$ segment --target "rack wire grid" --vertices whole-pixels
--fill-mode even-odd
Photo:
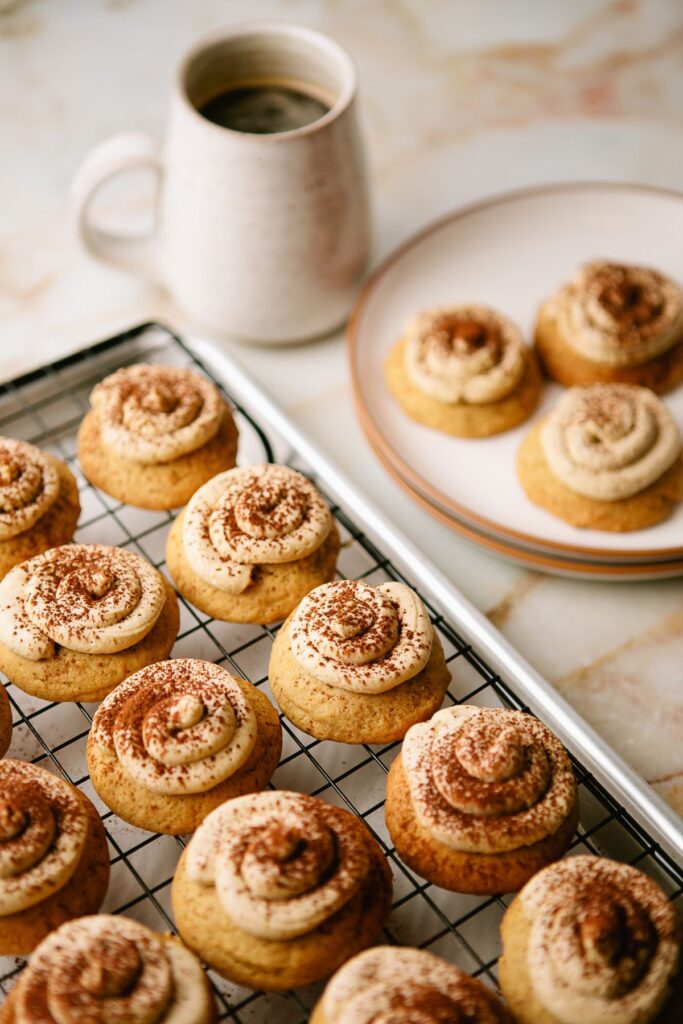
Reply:
[[[383,812],[386,774],[401,745],[397,742],[377,748],[316,741],[282,718],[285,746],[271,786],[309,793],[346,808],[363,819],[386,853],[394,875],[395,899],[383,941],[429,949],[494,987],[499,951],[499,925],[509,899],[505,895],[482,898],[445,891],[415,876],[398,858],[385,827]],[[164,548],[173,513],[147,511],[125,506],[93,487],[82,476],[76,458],[76,435],[94,383],[120,366],[142,361],[195,367],[207,372],[179,337],[156,325],[145,325],[0,386],[0,434],[27,440],[65,459],[79,480],[82,515],[75,539],[80,542],[100,542],[137,550],[165,573]],[[14,718],[13,742],[8,754],[63,775],[91,798],[102,815],[111,851],[111,880],[103,911],[128,915],[159,931],[174,930],[170,901],[170,882],[185,839],[147,833],[122,822],[99,800],[89,781],[84,748],[95,705],[51,703],[32,698],[8,683]],[[570,853],[602,854],[635,864],[653,876],[679,904],[683,903],[683,868],[672,860],[578,762],[574,762],[581,798],[581,825]],[[267,668],[275,627],[223,623],[209,618],[181,599],[181,625],[173,655],[206,658],[242,675],[269,694]],[[426,601],[442,642],[453,678],[445,702],[528,709],[510,687],[487,664],[484,655],[474,650]],[[323,985],[284,994],[259,993],[235,985],[210,972],[222,1020],[293,1024],[307,1019]],[[419,580],[406,579],[356,525],[348,511],[330,502],[342,536],[338,575],[378,583],[397,578],[419,589]],[[278,439],[270,439],[251,413],[239,406],[216,380],[233,407],[240,430],[240,464],[279,459],[306,473],[295,451],[277,451]],[[0,988],[3,999],[22,970],[23,960],[0,957]]]

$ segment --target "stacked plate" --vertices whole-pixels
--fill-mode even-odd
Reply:
[[[513,319],[530,340],[539,304],[588,260],[601,258],[653,266],[683,282],[683,194],[620,184],[550,186],[505,196],[457,211],[415,236],[387,259],[368,282],[358,302],[349,327],[349,350],[356,407],[368,440],[388,472],[415,501],[447,526],[483,547],[527,567],[583,578],[633,580],[663,578],[683,574],[683,504],[667,521],[649,529],[620,534],[577,529],[538,508],[527,499],[515,474],[516,451],[530,424],[485,440],[459,440],[415,423],[404,414],[386,388],[383,367],[388,352],[416,311],[435,305],[478,303],[491,306]],[[562,389],[548,382],[535,418],[542,416],[556,403]],[[683,386],[664,399],[683,428]]]

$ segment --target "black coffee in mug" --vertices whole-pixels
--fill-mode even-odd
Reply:
[[[200,107],[199,111],[205,118],[218,125],[238,132],[260,134],[272,134],[290,131],[304,127],[318,120],[328,112],[330,107],[319,99],[306,92],[287,84],[269,83],[233,87],[218,94]]]

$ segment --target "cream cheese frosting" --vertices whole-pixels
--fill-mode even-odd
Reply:
[[[162,577],[152,565],[136,553],[102,545],[79,545],[71,544],[54,548],[15,567],[0,582],[0,642],[16,654],[35,661],[52,657],[57,645],[75,651],[94,654],[113,653],[129,648],[147,635],[155,624],[164,606],[165,592]]]
[[[304,670],[317,679],[332,686],[361,693],[383,693],[413,678],[425,667],[430,656],[433,639],[433,628],[424,604],[415,592],[403,584],[394,582],[372,586],[356,580],[339,580],[319,586],[301,601],[290,622],[291,653]]]
[[[205,792],[236,773],[248,759],[256,741],[257,721],[237,679],[220,666],[197,659],[174,659],[153,664],[132,675],[105,698],[94,716],[91,735],[92,742],[114,753],[127,774],[142,786],[154,793],[177,795]]]
[[[596,260],[581,268],[572,282],[564,287],[547,305],[547,312],[556,322],[566,342],[581,355],[596,362],[616,367],[639,365],[662,354],[683,338],[683,292],[677,284],[665,275],[651,269]]]
[[[483,405],[499,401],[512,393],[520,382],[525,368],[524,344],[515,326],[495,311],[479,306],[436,307],[418,314],[408,326],[405,336],[405,363],[407,371],[414,384],[425,394],[443,403]]]
[[[576,785],[568,756],[559,740],[537,719],[517,711],[461,705],[440,710],[428,722],[415,725],[408,730],[402,748],[402,759],[416,819],[436,840],[456,850],[484,854],[505,852],[527,846],[557,832],[572,810],[576,797]]]
[[[199,577],[218,589],[234,594],[243,593],[253,581],[258,565],[292,562],[310,555],[323,544],[332,527],[331,513],[319,492],[303,475],[285,466],[265,464],[229,470],[214,477],[195,493],[185,510],[182,535],[183,551],[190,566]]]
[[[19,1024],[134,1024],[201,1024],[212,1019],[213,1008],[201,966],[194,956],[176,940],[163,938],[144,926],[126,917],[101,914],[68,922],[49,935],[36,950],[13,995],[14,1020]]]
[[[0,540],[8,540],[29,529],[53,506],[59,494],[59,475],[53,462],[35,446],[25,442],[0,436]]]
[[[587,387],[576,387],[567,391],[544,422],[541,433],[541,444],[550,469],[571,490],[598,501],[613,501],[627,498],[642,491],[662,476],[674,463],[681,453],[681,437],[676,422],[662,401],[650,389],[624,384],[600,384]]]
[[[204,446],[217,434],[225,413],[225,404],[216,386],[200,373],[186,368],[141,364],[137,364],[117,370],[95,386],[90,397],[91,405],[97,414],[102,443],[120,457],[144,464],[161,464],[173,461]]]
[[[60,778],[30,764],[3,759],[0,763],[0,918],[20,912],[42,902],[65,886],[77,868],[86,842],[88,826],[86,810],[73,787]]]
[[[680,927],[672,904],[655,882],[633,867],[603,858],[579,855],[556,863],[538,873],[522,890],[519,896],[531,925],[527,955],[528,974],[537,997],[554,1017],[565,1024],[646,1024],[656,1019],[670,994],[674,978],[680,966]]]
[[[341,811],[312,797],[285,791],[266,791],[229,800],[207,816],[194,835],[187,849],[187,873],[190,880],[205,886],[213,886],[222,909],[244,931],[264,939],[286,940],[307,934],[324,923],[354,896],[366,878],[371,863],[368,848],[354,822]]]
[[[509,1024],[511,1019],[498,998],[481,983],[440,958],[419,949],[380,945],[352,958],[337,971],[326,987],[321,1004],[325,1020],[331,1024],[437,1024],[447,1021],[451,1024]]]

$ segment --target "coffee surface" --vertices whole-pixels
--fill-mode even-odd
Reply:
[[[233,88],[218,94],[200,108],[200,113],[215,124],[238,132],[261,134],[274,134],[298,129],[314,122],[328,112],[329,107],[318,99],[300,90],[282,85],[265,85]]]

